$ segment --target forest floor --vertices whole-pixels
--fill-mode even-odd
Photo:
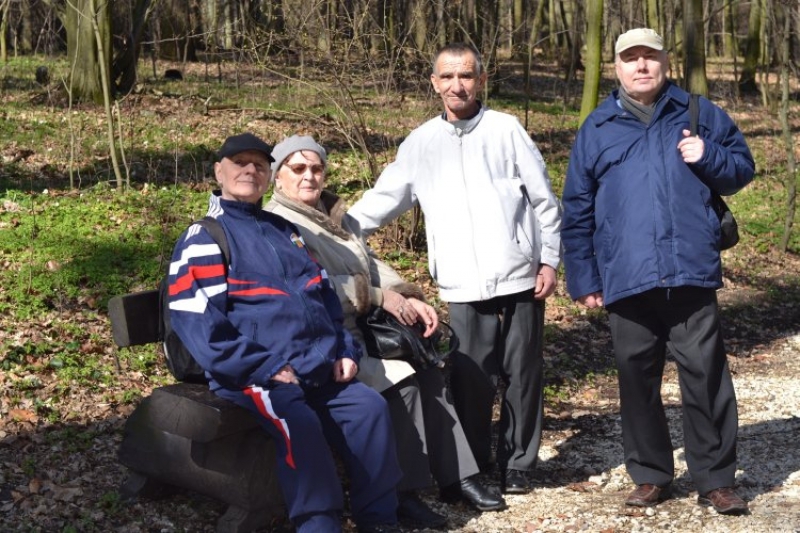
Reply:
[[[621,501],[633,487],[623,468],[616,381],[606,370],[611,364],[610,342],[603,314],[583,314],[551,304],[547,319],[561,326],[545,350],[549,375],[573,375],[570,393],[548,399],[540,460],[531,494],[507,497],[508,509],[498,513],[477,514],[462,504],[446,505],[439,502],[434,488],[422,495],[431,506],[448,517],[448,530],[463,532],[598,532],[609,533],[657,531],[686,532],[800,532],[800,297],[800,288],[783,274],[800,272],[800,259],[785,255],[778,270],[764,270],[748,282],[727,279],[727,287],[719,292],[731,366],[739,403],[739,464],[736,481],[740,494],[750,502],[751,515],[739,517],[721,516],[696,504],[696,493],[683,460],[680,399],[674,362],[666,366],[663,394],[674,442],[676,470],[673,498],[652,510],[626,508]],[[116,491],[127,473],[116,457],[122,429],[133,405],[109,405],[96,394],[77,390],[61,395],[65,402],[60,409],[79,414],[71,422],[49,425],[26,421],[24,412],[9,413],[0,424],[0,530],[26,532],[84,531],[151,532],[211,532],[226,506],[196,493],[180,492],[164,500],[121,502]],[[263,531],[291,531],[280,517]],[[497,486],[496,476],[489,472],[481,475],[488,485]],[[766,280],[780,291],[766,291],[759,286]],[[42,387],[41,396],[59,384],[52,382]],[[129,387],[141,386],[132,375]]]
[[[603,311],[586,312],[569,301],[561,281],[556,296],[548,302],[545,359],[547,393],[542,448],[531,494],[507,497],[507,510],[479,515],[463,505],[442,505],[434,488],[422,495],[431,506],[448,517],[448,531],[474,533],[596,532],[800,532],[800,256],[775,250],[784,196],[780,171],[784,162],[778,118],[753,99],[724,105],[740,126],[759,159],[759,178],[736,198],[744,242],[724,253],[725,287],[718,292],[727,350],[739,402],[739,464],[736,481],[740,494],[750,502],[751,514],[739,517],[721,516],[696,504],[696,493],[683,459],[680,399],[674,362],[668,362],[662,391],[673,438],[676,472],[673,498],[652,510],[628,509],[621,503],[632,485],[622,465],[618,396],[606,315]],[[80,299],[29,320],[15,319],[12,313],[0,313],[0,347],[14,350],[14,360],[0,353],[0,531],[27,533],[123,532],[128,533],[212,532],[226,505],[202,495],[180,491],[166,499],[123,501],[117,491],[127,474],[117,455],[126,420],[141,399],[171,379],[161,364],[142,372],[114,346],[106,311],[89,283]],[[345,163],[352,146],[321,120],[312,125],[284,111],[241,108],[213,113],[190,110],[191,97],[178,95],[179,85],[163,83],[172,93],[147,90],[122,102],[123,111],[143,123],[128,127],[132,135],[165,127],[168,142],[151,156],[140,137],[131,141],[132,172],[155,172],[165,185],[197,175],[187,190],[208,177],[202,158],[234,127],[253,129],[272,141],[291,131],[324,131],[326,147],[333,145],[337,175],[357,176]],[[60,194],[85,197],[88,206],[95,200],[87,190],[67,191],[65,165],[71,144],[54,140],[63,126],[64,109],[52,100],[8,94],[2,100],[25,110],[0,113],[15,135],[1,150],[4,172],[26,173],[15,196],[36,195],[45,187],[66,189]],[[552,104],[532,118],[535,139],[554,178],[563,177],[576,115],[552,113]],[[98,362],[98,368],[113,369],[115,379],[86,386],[60,376],[53,364],[58,348],[76,343],[81,354]],[[374,106],[392,109],[392,126],[406,134],[418,121],[407,109],[417,105],[411,97]],[[394,263],[408,280],[421,283],[431,297],[436,293],[422,260]],[[85,150],[85,180],[106,162],[99,143],[78,138],[75,147]],[[558,67],[547,77],[541,75],[535,93],[550,102],[562,101],[549,87],[562,87]],[[0,269],[16,273],[25,261],[0,248]],[[37,141],[19,142],[19,133],[45,124],[49,129]],[[380,256],[397,251],[397,243],[388,239],[371,241]],[[276,98],[277,86],[264,86],[250,95],[251,100]],[[3,231],[12,231],[24,214],[10,213],[6,203]],[[291,531],[285,519],[278,517],[262,531]],[[77,134],[105,124],[99,117],[79,123]],[[496,474],[481,474],[487,485],[498,486]],[[0,286],[0,304],[9,293],[10,282]],[[381,143],[395,142],[394,135],[374,135]],[[728,95],[725,84],[717,84],[716,95]],[[797,136],[800,114],[793,114],[793,130]],[[176,156],[188,145],[188,163]],[[436,110],[437,102],[430,97],[423,105]],[[520,78],[510,76],[502,82],[509,86]],[[46,271],[59,267],[47,258]],[[298,98],[292,85],[286,98]],[[203,78],[202,65],[193,75]],[[355,530],[348,519],[345,530]],[[604,91],[614,83],[606,79]]]

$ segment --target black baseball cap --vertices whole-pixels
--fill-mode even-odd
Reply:
[[[275,162],[272,153],[272,147],[258,137],[248,132],[228,137],[224,142],[218,153],[219,158],[231,157],[239,153],[246,151],[259,151],[265,154],[270,162]]]

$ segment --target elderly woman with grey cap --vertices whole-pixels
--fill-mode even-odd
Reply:
[[[364,241],[355,222],[345,215],[346,207],[340,198],[325,189],[326,151],[312,137],[295,135],[276,145],[274,151],[275,192],[265,208],[293,222],[299,229],[311,253],[325,268],[334,284],[345,314],[344,324],[356,339],[363,343],[363,336],[357,325],[357,318],[374,306],[381,306],[405,324],[424,322],[428,336],[438,327],[436,311],[426,303],[420,288],[403,281],[393,269],[376,258]],[[481,511],[500,510],[506,506],[503,498],[482,486],[473,477],[479,470],[454,409],[445,392],[445,383],[440,369],[415,370],[410,364],[398,360],[388,361],[370,357],[366,352],[359,365],[358,379],[383,394],[389,403],[397,444],[399,460],[404,476],[398,487],[400,499],[398,515],[401,524],[419,528],[440,528],[446,524],[445,518],[429,509],[418,497],[417,491],[431,484],[431,472],[445,496],[455,490],[471,505]]]

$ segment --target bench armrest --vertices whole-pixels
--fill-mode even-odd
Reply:
[[[146,344],[160,341],[159,327],[161,312],[159,304],[159,290],[150,290],[113,297],[108,304],[108,309],[114,342],[120,347],[126,347]]]

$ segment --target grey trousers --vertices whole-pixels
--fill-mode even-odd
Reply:
[[[631,477],[637,485],[646,483],[665,486],[674,478],[673,447],[661,395],[661,387],[667,346],[677,362],[683,411],[683,428],[686,460],[689,472],[700,495],[721,487],[734,486],[738,419],[736,400],[720,329],[718,309],[715,289],[681,287],[669,289],[655,289],[608,305],[609,319],[618,371],[625,464]]]
[[[501,468],[530,471],[535,467],[541,440],[543,417],[543,354],[544,302],[533,299],[533,290],[500,297],[485,301],[450,304],[450,324],[460,339],[459,353],[454,354],[450,385],[452,390],[455,408],[479,465],[484,468],[491,463],[492,433],[492,412],[494,400],[501,382],[505,385],[502,392],[497,451],[497,461]]]
[[[443,487],[478,473],[479,469],[453,406],[448,397],[444,377],[438,368],[419,371],[382,393],[389,405],[397,446],[398,459],[404,475],[398,487],[398,491],[410,491],[431,486],[431,474],[439,486]]]

